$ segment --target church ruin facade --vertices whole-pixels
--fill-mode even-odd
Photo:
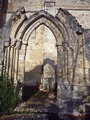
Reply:
[[[28,9],[27,3],[23,0],[21,8],[15,11],[13,10],[14,6],[12,6],[12,2],[9,1],[8,5],[10,7],[6,15],[9,16],[9,12],[13,11],[13,13],[2,28],[1,30],[3,34],[1,40],[3,47],[1,45],[1,66],[3,65],[7,66],[5,68],[7,75],[11,80],[13,79],[16,85],[18,81],[22,84],[26,86],[43,84],[43,89],[53,90],[56,89],[57,91],[57,103],[60,109],[63,113],[77,115],[87,114],[90,109],[90,103],[89,105],[90,97],[90,28],[90,23],[87,21],[87,29],[81,26],[74,16],[69,12],[71,8],[64,9],[62,6],[58,6],[59,0],[53,1],[45,1],[39,2],[35,12],[35,8],[33,8],[33,12],[29,7]],[[88,4],[90,5],[89,1],[87,0],[87,2],[83,1],[86,5]],[[33,2],[29,3],[29,0],[27,0],[28,4],[33,4]],[[61,4],[66,4],[61,1]],[[87,7],[88,11],[90,12],[89,8]],[[40,5],[43,6],[40,9]],[[78,0],[78,5],[80,1]],[[73,13],[75,11],[72,9]],[[71,4],[72,2],[68,3]],[[75,8],[77,10],[79,9]],[[81,6],[82,8],[82,3]],[[39,11],[38,9],[39,6]]]

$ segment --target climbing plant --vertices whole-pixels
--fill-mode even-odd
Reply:
[[[13,82],[11,82],[13,81],[9,79],[6,73],[6,64],[7,60],[5,60],[4,63],[6,63],[2,66],[3,68],[2,74],[1,77],[2,75],[0,82],[0,116],[4,114],[8,114],[12,113],[13,109],[17,106],[18,102],[19,98],[18,100],[19,90],[20,88],[18,84],[17,85],[16,87]]]

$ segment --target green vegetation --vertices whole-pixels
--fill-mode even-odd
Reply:
[[[11,83],[9,79],[8,80],[6,76],[3,76],[3,80],[1,81],[0,82],[0,116],[4,114],[8,114],[12,113],[14,108],[15,108],[18,103],[18,96],[19,90],[19,86],[16,87],[12,84],[14,83]]]
[[[19,85],[15,86],[12,80],[9,79],[6,73],[6,69],[5,71],[6,67],[3,67],[2,78],[1,76],[0,85],[0,116],[5,115],[3,114],[8,114],[12,113],[14,108],[17,106],[19,98],[18,100],[18,97],[20,88]]]
[[[32,96],[32,98],[36,98],[42,100],[44,100],[48,98],[48,96],[49,92],[37,91],[37,93],[36,94]]]

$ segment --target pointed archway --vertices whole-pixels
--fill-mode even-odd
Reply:
[[[10,19],[7,23],[6,25],[5,32],[7,36],[9,39],[5,44],[8,50],[11,58],[10,57],[11,62],[10,65],[12,66],[7,66],[7,72],[9,73],[10,77],[15,79],[15,81],[19,80],[19,82],[23,84],[24,80],[25,64],[26,49],[28,44],[28,40],[33,31],[41,25],[43,24],[49,28],[52,32],[54,35],[56,39],[57,53],[57,79],[58,83],[57,90],[57,99],[59,107],[64,108],[64,111],[67,111],[67,113],[73,114],[73,113],[75,109],[73,106],[70,109],[69,106],[72,100],[73,104],[74,104],[75,101],[77,111],[78,111],[81,103],[78,106],[78,100],[73,101],[75,92],[76,93],[78,93],[78,80],[79,82],[83,80],[82,84],[81,90],[79,93],[83,92],[84,94],[86,81],[85,81],[84,77],[85,73],[85,69],[82,69],[85,67],[84,62],[84,58],[83,41],[84,39],[83,30],[79,24],[73,16],[68,12],[67,11],[60,8],[58,11],[58,12],[55,17],[46,12],[47,11],[41,10],[39,11],[29,17],[26,16],[24,8],[20,9],[13,14]],[[81,62],[81,64],[82,68],[80,66],[80,69],[77,64],[78,63]],[[23,50],[22,55],[20,52],[21,48]],[[80,97],[82,98],[82,94]],[[79,59],[77,58],[82,57]],[[80,70],[79,72],[78,67]],[[21,67],[21,69],[18,68]],[[80,78],[79,76],[80,73]],[[20,72],[20,76],[19,74]]]

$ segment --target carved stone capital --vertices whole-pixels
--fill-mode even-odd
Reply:
[[[21,39],[17,40],[16,41],[15,48],[17,49],[21,49],[22,41]]]
[[[15,39],[17,38],[11,38],[11,46],[15,46],[17,40]]]
[[[9,39],[5,40],[4,45],[5,47],[9,47],[11,43],[11,38],[7,38]]]

